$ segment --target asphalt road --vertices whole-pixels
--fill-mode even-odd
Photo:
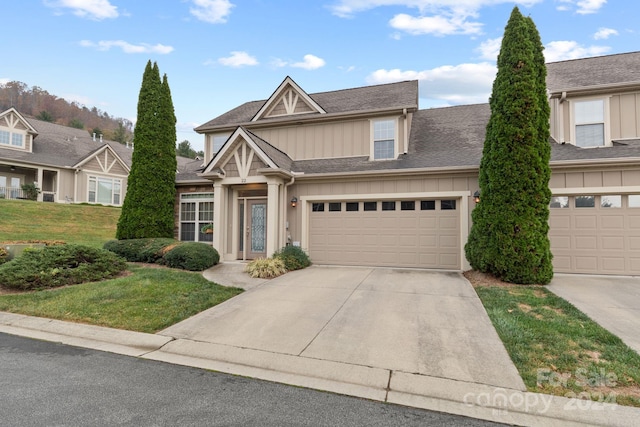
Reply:
[[[0,426],[113,426],[120,425],[143,426],[412,426],[493,426],[497,424],[461,417],[332,394],[186,367],[179,366],[8,335],[0,333]]]

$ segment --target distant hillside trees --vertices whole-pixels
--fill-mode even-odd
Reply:
[[[204,151],[197,151],[193,148],[188,140],[184,140],[177,145],[176,150],[176,155],[183,157],[194,159],[198,156],[204,157]]]
[[[49,122],[81,129],[91,129],[98,128],[103,130],[104,138],[123,143],[130,142],[133,138],[133,123],[129,120],[122,118],[115,118],[95,107],[89,108],[76,102],[71,102],[51,94],[36,85],[30,88],[24,83],[17,81],[11,81],[5,84],[0,84],[0,112],[13,107],[26,116]]]

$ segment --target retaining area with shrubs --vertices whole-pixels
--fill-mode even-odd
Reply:
[[[105,243],[103,248],[122,257],[130,262],[152,263],[192,271],[202,271],[217,264],[220,258],[217,250],[208,244],[199,242],[183,242],[168,238],[144,238],[140,239],[111,240]]]
[[[0,282],[4,288],[26,291],[58,287],[102,280],[114,277],[127,268],[125,260],[113,253],[105,250],[82,245],[60,244],[40,248],[26,249],[18,256],[0,266]]]

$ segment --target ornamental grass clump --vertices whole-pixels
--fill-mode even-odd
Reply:
[[[276,258],[259,258],[250,262],[244,270],[253,278],[274,278],[286,273],[287,270],[282,259]]]

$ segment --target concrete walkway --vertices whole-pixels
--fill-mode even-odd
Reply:
[[[584,425],[617,426],[634,425],[640,417],[640,409],[527,392],[471,285],[459,273],[439,273],[416,270],[328,267],[313,267],[268,281],[248,278],[242,271],[242,263],[225,263],[203,273],[210,280],[247,289],[245,293],[156,334],[131,332],[0,312],[0,332],[18,335],[171,363],[184,365],[370,399],[517,425],[574,426]]]
[[[640,277],[616,276],[593,276],[562,274],[556,274],[548,289],[569,302],[603,327],[621,339],[631,348],[640,354]]]

